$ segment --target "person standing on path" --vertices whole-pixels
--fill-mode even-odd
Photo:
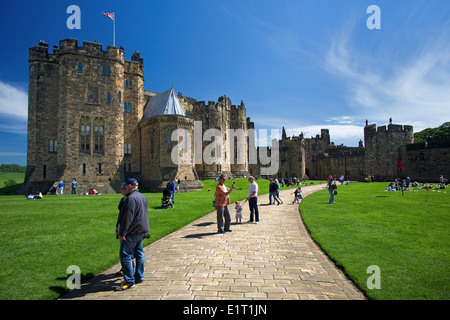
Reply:
[[[144,270],[145,258],[142,246],[142,241],[145,233],[149,232],[148,209],[148,201],[146,197],[138,191],[138,182],[135,178],[130,178],[121,186],[125,186],[126,197],[121,210],[117,223],[119,228],[118,232],[120,243],[120,250],[119,254],[122,267],[122,271],[124,275],[124,280],[116,290],[125,290],[134,287],[136,283],[144,281]],[[132,256],[134,256],[136,263],[135,273],[133,270]]]
[[[255,216],[255,222],[259,224],[259,213],[257,204],[258,186],[258,185],[254,180],[253,176],[249,176],[248,181],[250,182],[247,201],[249,202],[250,214],[250,218],[249,222],[253,222],[254,220],[254,214]]]
[[[273,204],[272,203],[272,196],[274,199],[273,203],[277,202],[278,206],[280,203],[276,196],[276,192],[277,188],[275,183],[272,178],[271,180],[270,178],[269,191],[269,205]]]
[[[224,184],[226,180],[225,176],[223,173],[219,178],[219,182],[216,188],[215,197],[216,201],[215,203],[215,207],[217,211],[217,225],[219,233],[230,232],[231,218],[229,209],[228,205],[230,204],[229,194],[234,190],[235,184],[234,182],[231,189],[227,188]]]

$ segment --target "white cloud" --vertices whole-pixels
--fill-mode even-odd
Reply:
[[[342,80],[347,91],[347,102],[354,112],[355,119],[369,118],[369,122],[386,123],[389,117],[393,117],[394,123],[415,124],[422,128],[437,126],[450,119],[450,46],[449,37],[440,36],[426,41],[422,48],[418,43],[420,50],[416,48],[400,59],[394,56],[396,48],[385,48],[384,61],[377,59],[378,52],[367,54],[360,51],[352,42],[352,30],[347,29],[342,30],[341,34],[332,41],[326,57],[325,70]]]
[[[10,152],[0,152],[0,156],[3,157],[10,157],[23,156],[27,156],[27,154],[26,153]]]
[[[28,93],[22,89],[9,84],[4,82],[0,80],[0,116],[7,116],[16,118],[20,120],[26,120],[28,111]]]
[[[11,85],[0,80],[0,131],[5,132],[19,134],[26,134],[27,132],[28,93],[21,88]]]

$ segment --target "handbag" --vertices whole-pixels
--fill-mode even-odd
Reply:
[[[334,190],[333,194],[334,192],[334,195],[337,195],[337,190]]]
[[[216,205],[216,200],[213,200],[212,202],[212,206],[215,207]]]

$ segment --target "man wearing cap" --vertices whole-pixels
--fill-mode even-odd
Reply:
[[[117,223],[118,229],[118,234],[120,241],[120,250],[119,254],[122,267],[122,271],[124,275],[124,280],[116,290],[125,290],[134,287],[136,283],[144,281],[144,265],[145,261],[144,252],[142,246],[142,241],[145,233],[149,232],[148,211],[148,202],[146,197],[138,191],[138,180],[131,178],[121,185],[126,194],[126,198],[121,209]],[[132,255],[136,262],[136,269],[133,273]]]

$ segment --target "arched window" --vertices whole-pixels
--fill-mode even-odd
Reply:
[[[80,152],[90,154],[90,121],[89,117],[83,116],[82,115],[80,122]]]
[[[125,141],[124,146],[124,154],[127,155],[131,155],[131,143],[126,143]]]
[[[103,154],[104,152],[104,135],[103,118],[99,118],[97,116],[94,120],[94,152],[98,154]]]

